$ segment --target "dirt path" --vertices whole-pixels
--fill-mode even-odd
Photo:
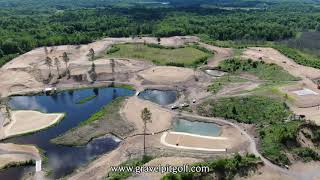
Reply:
[[[212,67],[216,67],[218,66],[220,62],[233,56],[234,54],[233,49],[231,48],[223,48],[211,45],[210,45],[203,43],[200,42],[199,44],[200,46],[212,51],[215,53],[213,57],[208,60],[208,66]]]

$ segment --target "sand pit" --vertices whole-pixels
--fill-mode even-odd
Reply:
[[[201,151],[218,152],[226,152],[228,146],[230,149],[231,145],[229,143],[228,138],[222,137],[215,137],[203,136],[185,133],[169,132],[165,132],[161,138],[161,143],[166,146],[185,150],[197,150]]]
[[[143,71],[138,74],[139,75],[144,79],[151,82],[158,84],[172,84],[184,82],[193,78],[194,74],[194,73],[192,69],[183,68],[168,66],[156,66],[158,67],[153,67]]]
[[[19,135],[36,131],[49,127],[53,125],[62,119],[63,119],[64,115],[65,114],[59,113],[46,114],[36,111],[13,111],[12,114],[12,122],[8,125],[4,127],[4,131],[5,137],[3,138],[13,137],[11,136]]]
[[[141,119],[141,112],[144,108],[148,108],[152,114],[152,123],[148,123],[147,126],[147,132],[149,133],[153,133],[158,132],[169,129],[171,125],[171,121],[173,117],[173,114],[167,111],[148,101],[146,101],[142,100],[137,97],[132,97],[127,100],[127,101],[125,105],[121,111],[122,116],[130,122],[134,123],[137,130],[136,129],[135,133],[143,133],[143,122]]]

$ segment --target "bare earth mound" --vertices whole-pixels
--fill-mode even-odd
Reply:
[[[0,143],[0,151],[3,153],[7,153],[5,154],[1,154],[0,157],[0,169],[5,167],[5,166],[27,162],[35,159],[39,159],[40,157],[38,149],[34,146],[26,145],[20,145],[9,143],[3,144],[5,143]]]
[[[141,119],[141,112],[144,108],[148,108],[152,114],[152,122],[147,124],[147,133],[153,133],[158,132],[169,129],[171,125],[171,121],[173,117],[173,114],[165,110],[150,102],[142,100],[137,97],[133,97],[129,98],[122,111],[122,113],[125,119],[130,122],[134,123],[137,129],[136,133],[143,133],[143,122]]]
[[[12,122],[4,128],[5,128],[5,138],[11,137],[17,135],[23,134],[36,131],[52,126],[64,117],[64,114],[54,113],[56,114],[46,114],[36,111],[13,111],[12,114]]]
[[[157,84],[172,84],[184,82],[188,80],[193,77],[194,73],[193,70],[185,68],[174,67],[170,66],[156,66],[158,67],[153,67],[149,69],[143,71],[138,74],[139,75],[144,79],[148,81],[150,81]]]

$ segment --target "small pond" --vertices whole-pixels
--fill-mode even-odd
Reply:
[[[134,95],[135,91],[122,88],[100,88],[98,89],[87,89],[72,91],[65,91],[49,96],[44,95],[28,96],[19,96],[11,97],[10,105],[13,109],[36,110],[49,113],[58,112],[65,112],[66,116],[60,123],[55,126],[42,131],[37,132],[33,134],[11,138],[2,142],[7,142],[21,144],[33,144],[44,150],[46,155],[48,158],[48,165],[51,170],[52,168],[52,178],[57,179],[69,174],[78,167],[86,164],[93,159],[100,155],[115,149],[120,142],[109,136],[101,137],[93,140],[85,146],[78,147],[64,146],[50,143],[50,140],[72,128],[77,126],[81,122],[88,118],[102,107],[118,97],[123,96],[130,96]],[[13,180],[21,178],[24,172],[30,169],[34,171],[34,167],[26,166],[24,167],[16,167],[0,171],[0,179],[8,179]],[[95,94],[95,98],[82,104],[77,104],[78,101],[89,96],[93,96]]]
[[[177,99],[177,95],[178,95],[177,91],[171,90],[146,90],[142,92],[138,95],[143,99],[148,100],[161,105],[166,105],[174,103]]]
[[[207,136],[219,136],[221,132],[221,128],[219,125],[212,123],[201,122],[195,121],[191,121],[184,119],[178,119],[174,121],[173,126],[173,131],[178,132],[190,133],[193,134]]]
[[[221,71],[208,69],[204,71],[206,72],[204,73],[208,73],[206,74],[216,77],[220,77],[224,75],[225,73]]]

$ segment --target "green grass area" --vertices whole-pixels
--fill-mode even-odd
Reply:
[[[125,84],[116,84],[112,87],[119,88],[124,88],[130,90],[135,90],[135,87],[133,85]]]
[[[92,100],[93,99],[97,97],[97,95],[93,95],[89,96],[79,100],[79,101],[76,102],[76,104],[83,104],[87,102]]]
[[[206,61],[211,54],[208,53],[193,47],[170,48],[158,47],[158,45],[131,44],[119,44],[114,46],[110,49],[116,49],[111,51],[106,52],[108,57],[128,58],[148,60],[156,64],[161,65],[168,65],[186,67],[194,67],[206,63]]]
[[[297,49],[288,47],[283,45],[273,45],[275,46],[271,46],[281,52],[283,54],[292,59],[297,63],[301,65],[312,67],[320,69],[320,57],[317,57],[307,53],[305,53]]]
[[[125,162],[118,166],[121,167],[131,167],[136,168],[134,167],[142,166],[152,160],[153,158],[149,156],[146,156],[140,159],[135,159],[129,160]],[[113,172],[109,173],[107,177],[106,176],[106,180],[122,180],[126,179],[132,175],[132,173],[127,171],[123,172]]]
[[[197,108],[198,113],[204,116],[208,116],[223,117],[229,119],[233,119],[245,123],[254,123],[271,124],[281,122],[288,117],[291,113],[288,107],[282,102],[268,97],[260,96],[247,96],[245,97],[232,97],[222,98],[215,100],[209,100],[201,105]]]
[[[234,179],[235,175],[244,176],[248,176],[250,172],[255,171],[257,168],[259,163],[261,163],[261,160],[253,155],[249,155],[241,156],[237,154],[231,158],[227,159],[222,159],[206,161],[207,162],[193,164],[192,166],[210,167],[209,168],[209,172],[195,173],[190,172],[190,173],[185,172],[173,174],[173,173],[168,174],[163,177],[162,176],[162,180],[182,180],[201,179],[205,180],[214,179]]]
[[[274,64],[267,64],[262,61],[243,60],[241,59],[235,58],[231,58],[233,59],[227,59],[227,60],[220,63],[218,68],[221,70],[226,71],[232,73],[236,73],[247,72],[255,75],[261,79],[263,80],[278,81],[295,81],[300,79],[293,76],[286,71],[281,67]]]
[[[214,94],[218,93],[224,86],[230,83],[234,83],[247,82],[247,80],[237,76],[224,75],[224,76],[218,78],[213,80],[212,82],[213,83],[209,85],[207,91],[209,91],[213,93]]]
[[[114,114],[120,107],[122,103],[125,98],[123,97],[119,97],[109,104],[103,107],[97,112],[92,115],[87,119],[80,123],[80,126],[83,126],[91,123],[105,117],[107,115]]]

